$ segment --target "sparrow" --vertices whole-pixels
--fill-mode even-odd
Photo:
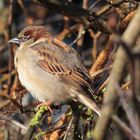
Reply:
[[[71,100],[77,101],[85,105],[91,109],[95,112],[100,116],[100,110],[94,101],[94,92],[92,89],[92,81],[86,69],[82,63],[78,54],[74,49],[58,39],[53,35],[43,26],[28,26],[21,31],[16,38],[11,39],[8,43],[13,43],[19,46],[15,54],[14,60],[15,66],[17,70],[20,82],[32,95],[35,98],[42,102],[48,102],[46,101],[57,102],[65,102]]]

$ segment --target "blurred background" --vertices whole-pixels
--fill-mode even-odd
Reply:
[[[117,50],[119,44],[123,44],[126,48],[130,45],[121,41],[121,37],[127,28],[129,23],[134,16],[139,5],[139,0],[61,0],[63,1],[55,0],[1,0],[0,3],[0,127],[0,140],[21,140],[24,136],[28,135],[26,139],[32,139],[55,140],[59,139],[78,140],[93,139],[92,131],[96,124],[98,117],[93,112],[88,110],[87,108],[80,105],[81,109],[78,116],[73,113],[68,105],[57,106],[53,105],[52,106],[53,115],[50,115],[49,111],[46,111],[40,118],[40,122],[30,132],[30,122],[36,112],[35,107],[40,103],[33,98],[20,83],[18,77],[14,64],[14,54],[18,47],[13,45],[8,45],[8,40],[14,37],[25,27],[31,25],[43,25],[53,34],[59,39],[65,42],[76,50],[80,54],[82,62],[88,70],[93,80],[93,88],[96,94],[96,102],[101,108],[103,103],[104,95],[107,91],[107,85],[110,78],[110,74]],[[119,116],[124,124],[122,127],[120,122],[116,123],[112,122],[113,130],[108,127],[107,131],[103,139],[111,140],[138,139],[140,138],[139,133],[139,115],[133,116],[133,112],[139,112],[137,107],[135,111],[135,101],[139,103],[133,96],[135,90],[132,90],[132,86],[135,79],[134,71],[134,67],[131,63],[135,64],[135,59],[131,60],[129,65],[127,62],[124,72],[120,75],[122,80],[120,82],[116,87],[120,98],[123,97],[123,101],[117,101],[114,109],[116,116]],[[139,44],[139,40],[137,39],[133,45]],[[139,67],[136,68],[135,71],[139,71]],[[27,133],[28,131],[30,134],[30,138]],[[114,33],[117,37],[112,36]],[[137,54],[140,51],[136,51]]]

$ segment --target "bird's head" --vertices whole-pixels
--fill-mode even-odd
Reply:
[[[17,37],[10,40],[9,39],[9,43],[12,43],[18,45],[27,46],[32,44],[36,42],[40,39],[43,38],[47,38],[45,37],[49,36],[48,32],[44,26],[29,26],[25,28],[18,34],[18,35]]]

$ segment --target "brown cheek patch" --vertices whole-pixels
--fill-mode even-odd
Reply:
[[[27,30],[24,34],[26,36],[32,36],[34,32],[34,30],[30,29],[31,30]]]
[[[43,34],[39,32],[35,34],[34,38],[34,42],[41,38],[43,35]]]
[[[44,37],[45,35],[46,38],[49,37],[48,31],[43,28],[44,29],[41,29],[37,30],[34,34],[34,41],[36,41],[42,37]]]

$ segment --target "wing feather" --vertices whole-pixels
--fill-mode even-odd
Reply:
[[[72,48],[71,48],[64,43],[59,45],[57,45],[55,44],[60,42],[53,43],[57,40],[56,39],[51,42],[41,42],[32,46],[31,45],[31,49],[35,51],[39,56],[39,60],[37,61],[37,65],[43,70],[55,75],[57,75],[59,76],[61,80],[63,80],[78,90],[80,90],[82,86],[84,88],[86,87],[87,89],[91,87],[91,80],[83,65],[82,65],[79,57],[77,53],[72,51],[76,51]],[[63,46],[63,48],[58,46],[60,46],[60,45]],[[67,48],[65,49],[64,49],[64,45]]]

